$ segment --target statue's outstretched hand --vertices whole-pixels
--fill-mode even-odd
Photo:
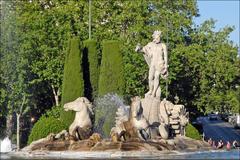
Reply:
[[[140,44],[138,43],[135,49],[136,53],[137,52],[141,51],[142,48]]]

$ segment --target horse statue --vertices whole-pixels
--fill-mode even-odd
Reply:
[[[80,140],[87,139],[91,136],[92,132],[92,126],[93,128],[92,120],[92,116],[94,115],[93,111],[93,107],[91,103],[87,98],[83,97],[80,97],[75,100],[71,102],[64,104],[64,110],[67,111],[74,111],[76,112],[74,121],[73,122],[70,126],[69,129],[69,135],[74,138]]]
[[[130,100],[132,101],[130,106],[120,106],[117,111],[116,113],[117,117],[116,115],[115,128],[114,126],[111,130],[110,136],[111,135],[113,141],[138,139],[143,140],[147,140],[149,137],[148,131],[149,125],[148,121],[147,121],[143,115],[143,109],[141,105],[141,100],[139,97],[135,97]]]

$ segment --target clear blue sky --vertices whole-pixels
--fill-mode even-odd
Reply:
[[[194,22],[198,25],[205,21],[206,20],[212,18],[215,20],[217,20],[216,25],[216,31],[222,28],[227,25],[230,26],[235,26],[235,30],[231,33],[229,39],[239,46],[239,35],[240,37],[239,24],[239,10],[240,0],[198,0],[197,3],[199,11],[200,17],[195,18]]]

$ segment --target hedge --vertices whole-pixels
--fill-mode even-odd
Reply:
[[[29,144],[34,141],[45,137],[49,135],[51,133],[58,133],[63,130],[66,129],[68,129],[68,126],[64,125],[64,123],[59,119],[62,108],[61,106],[57,106],[59,107],[54,107],[49,111],[43,115],[41,117],[34,125],[29,136],[28,140],[28,144]]]
[[[64,105],[64,104],[72,101],[79,97],[83,96],[84,94],[84,85],[83,78],[82,63],[82,58],[81,47],[79,38],[74,37],[76,38],[72,38],[69,42],[68,48],[65,60],[64,71],[63,81],[62,94],[62,99],[61,104]],[[74,118],[74,113],[73,111],[69,111],[67,112],[63,111],[61,115],[61,118],[65,124],[65,125],[69,126],[72,122]]]
[[[201,140],[201,136],[197,129],[191,124],[189,123],[186,128],[186,134],[184,134],[188,137],[193,138],[191,139]]]
[[[99,76],[99,64],[98,59],[97,42],[94,40],[86,40],[83,42],[84,46],[83,53],[82,66],[83,70],[84,88],[84,94],[89,100],[93,101],[93,99],[97,97],[98,82]]]
[[[124,85],[123,66],[123,62],[122,55],[120,49],[120,43],[117,41],[112,40],[110,41],[103,41],[102,46],[102,57],[100,69],[99,84],[98,96],[102,96],[108,93],[116,93],[120,95],[123,95],[124,89]]]

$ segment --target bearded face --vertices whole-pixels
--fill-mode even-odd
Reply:
[[[161,31],[154,31],[153,36],[152,34],[153,40],[154,43],[159,43],[161,39],[160,36],[161,38]]]

